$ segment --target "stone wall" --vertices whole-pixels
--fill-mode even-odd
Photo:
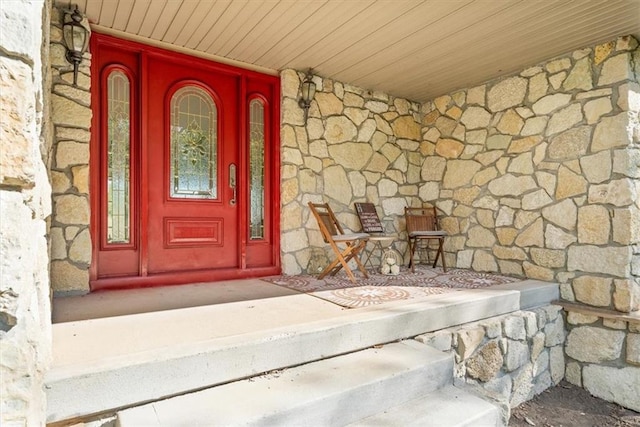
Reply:
[[[90,131],[92,114],[90,106],[90,53],[86,53],[79,68],[77,87],[73,87],[73,67],[65,58],[65,47],[62,35],[62,18],[63,10],[53,7],[51,19],[51,43],[50,47],[52,83],[52,119],[54,126],[54,139],[51,166],[51,178],[53,193],[53,211],[50,234],[51,242],[51,281],[53,290],[57,293],[83,293],[89,291],[89,271],[92,251],[90,231],[89,178]]]
[[[445,250],[450,265],[562,283],[563,298],[590,305],[628,312],[640,308],[640,288],[637,268],[631,269],[634,248],[640,241],[639,178],[638,86],[634,76],[634,56],[638,57],[637,42],[629,36],[604,45],[580,50],[527,69],[518,74],[438,98],[424,105],[424,139],[430,143],[430,155],[425,160],[420,191],[423,200],[436,205],[443,215],[442,225],[450,234]]]
[[[309,118],[305,127],[303,111],[298,105],[300,83],[304,75],[292,70],[284,70],[282,76],[282,199],[282,264],[284,274],[316,273],[326,265],[331,255],[307,206],[308,201],[329,203],[342,224],[354,232],[361,229],[353,204],[357,202],[372,202],[378,206],[378,212],[387,232],[401,234],[405,231],[401,219],[405,205],[420,206],[419,187],[421,179],[421,168],[426,147],[421,138],[421,117],[419,104],[377,92],[372,92],[328,79],[316,77],[317,93],[309,111]],[[406,243],[398,241],[395,249],[405,253]]]
[[[627,323],[621,313],[640,309],[640,131],[639,123],[640,101],[640,50],[634,38],[622,37],[609,43],[576,51],[529,68],[515,75],[440,97],[424,105],[424,139],[430,143],[430,155],[425,158],[420,193],[424,201],[437,206],[443,217],[441,224],[451,234],[445,247],[447,260],[458,267],[559,282],[563,299],[591,308],[586,315],[570,311],[566,351],[568,380],[584,387],[594,395],[637,410],[640,406],[637,386],[640,382],[640,341],[637,323]]]
[[[2,98],[0,105],[0,251],[0,392],[1,399],[0,426],[44,425],[46,407],[43,378],[51,357],[51,333],[48,266],[47,221],[51,211],[51,189],[47,172],[50,135],[49,121],[48,28],[50,1],[40,0],[2,2],[0,13],[0,91]]]
[[[640,412],[640,319],[633,321],[627,321],[574,312],[568,312],[568,322],[569,334],[567,338],[566,351],[567,358],[566,379],[573,384],[583,387],[594,395],[618,403],[623,406]]]
[[[561,307],[551,305],[538,308],[520,311],[418,336],[416,340],[432,346],[441,351],[453,352],[455,358],[454,373],[457,384],[461,383],[481,388],[483,393],[513,408],[561,381],[565,375],[565,367],[563,346],[566,334]]]

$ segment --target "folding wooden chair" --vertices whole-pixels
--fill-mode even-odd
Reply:
[[[375,268],[371,260],[371,256],[377,251],[379,251],[381,258],[384,251],[384,247],[388,247],[396,238],[398,236],[385,234],[384,228],[379,218],[374,203],[355,203],[354,205],[359,219],[362,226],[363,232],[368,233],[370,236],[368,240],[369,243],[373,243],[371,250],[367,250],[365,245],[365,250],[363,250],[364,266],[368,264],[373,269]]]
[[[442,257],[442,261],[443,271],[446,272],[446,265],[443,250],[444,239],[447,235],[446,231],[439,230],[436,208],[415,208],[405,207],[405,214],[408,243],[410,257],[409,266],[413,273],[415,268],[414,254],[419,245],[425,243],[420,249],[428,250],[430,240],[438,240],[438,247],[433,266],[435,268],[439,257]]]
[[[352,259],[356,262],[358,268],[367,279],[368,277],[367,272],[360,260],[358,254],[366,245],[369,235],[365,233],[357,233],[345,234],[343,229],[328,204],[317,204],[309,202],[309,207],[317,221],[319,227],[325,242],[329,244],[336,255],[336,259],[332,262],[322,271],[318,277],[320,279],[324,278],[327,274],[335,275],[342,267],[353,283],[357,283],[354,275],[352,271],[348,266],[348,262]],[[344,249],[340,249],[339,244],[345,244]]]

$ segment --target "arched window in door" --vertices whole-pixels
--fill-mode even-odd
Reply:
[[[170,132],[171,144],[170,151],[171,155],[170,164],[171,171],[170,180],[170,197],[177,198],[213,199],[218,198],[217,183],[217,151],[218,147],[217,134],[217,111],[216,104],[209,94],[199,86],[190,85],[181,88],[175,92],[171,98],[170,108],[171,114]]]

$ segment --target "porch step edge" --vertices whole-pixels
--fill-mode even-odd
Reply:
[[[498,427],[507,425],[502,421],[499,407],[465,390],[452,385],[448,385],[436,391],[385,411],[379,413],[373,416],[359,420],[349,425],[349,427],[385,426],[422,427]]]
[[[403,403],[452,383],[453,369],[453,358],[449,355],[412,340],[408,340],[344,355],[192,393],[118,412],[118,426],[205,425],[270,425],[287,426],[310,425],[343,425]]]
[[[249,377],[263,372],[290,367],[395,341],[414,337],[421,334],[520,310],[522,289],[484,289],[458,291],[418,301],[393,303],[349,312],[327,319],[194,343],[178,343],[174,346],[134,354],[114,360],[103,359],[96,367],[90,364],[55,367],[47,373],[45,381],[47,390],[48,408],[47,422],[66,420],[154,401]],[[525,289],[536,291],[542,285],[526,285]]]

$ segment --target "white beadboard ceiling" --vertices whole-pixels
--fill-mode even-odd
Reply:
[[[420,102],[514,72],[572,50],[612,40],[619,36],[631,34],[640,39],[640,0],[151,0],[73,0],[94,25],[94,30],[216,59],[271,73],[287,68],[302,70],[313,68],[316,74],[372,90],[378,90],[397,96]],[[68,7],[70,0],[55,0],[58,5]]]

